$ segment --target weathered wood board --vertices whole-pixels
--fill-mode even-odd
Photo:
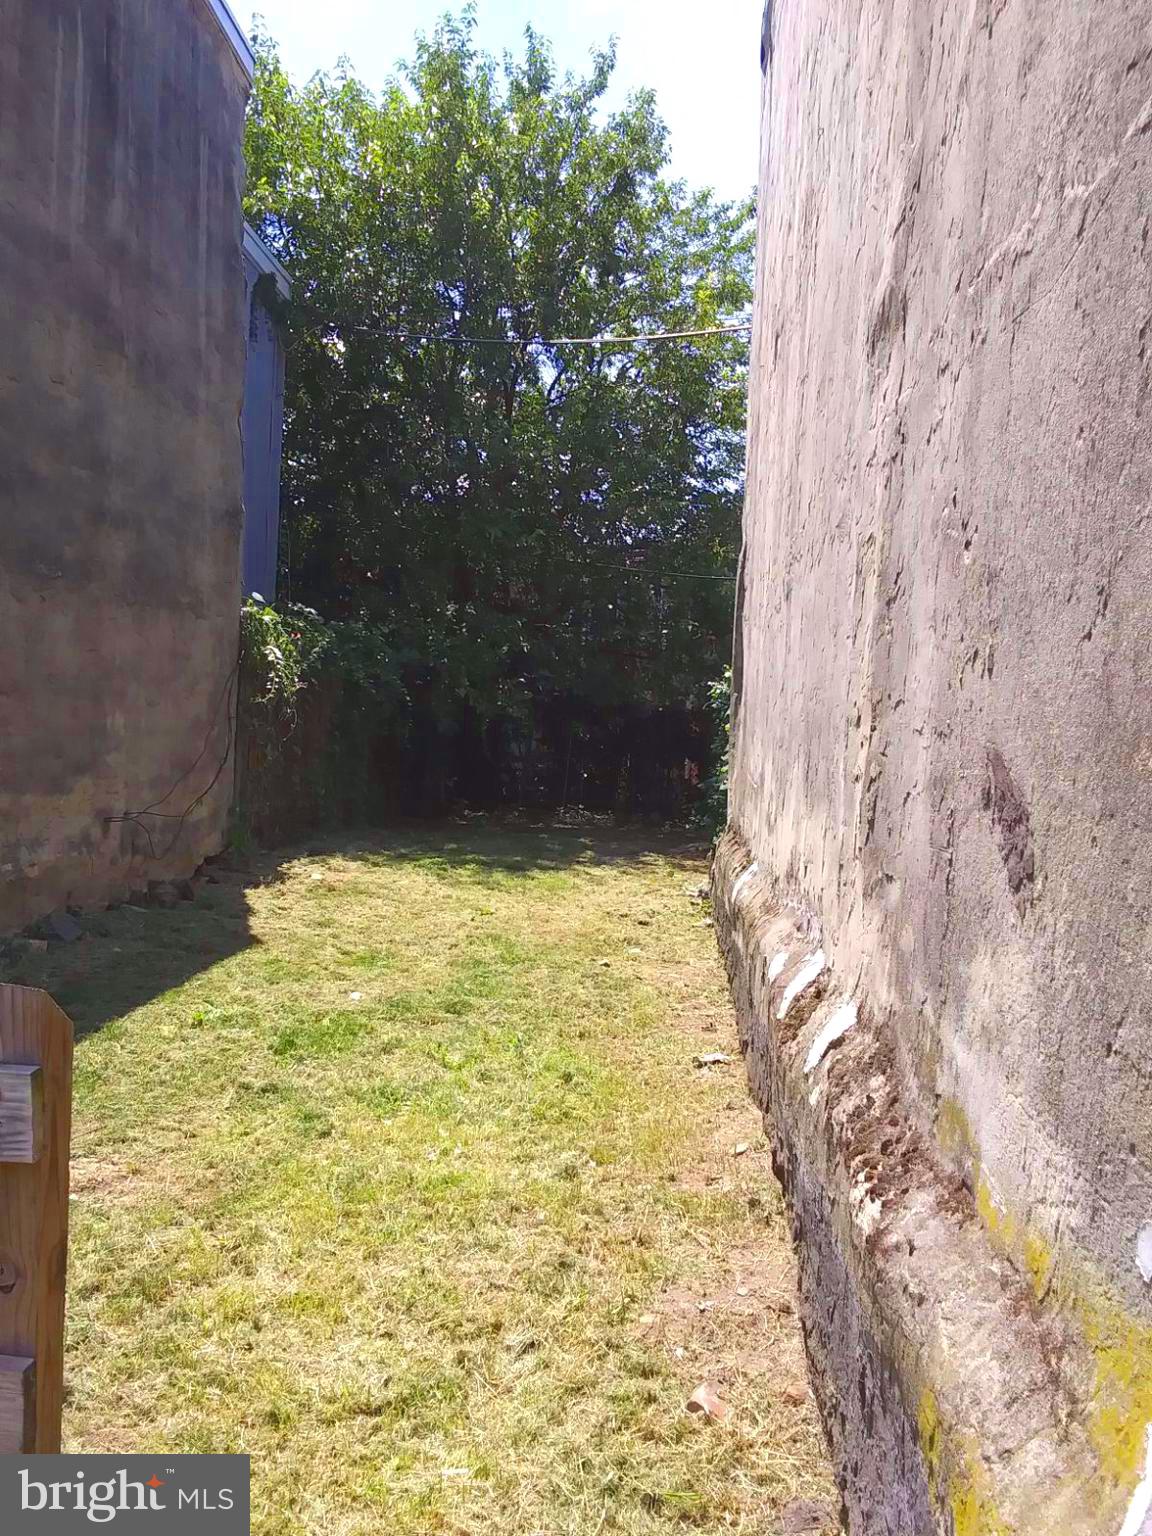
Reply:
[[[31,1163],[36,1162],[42,1149],[43,1115],[43,1072],[40,1066],[12,1064],[0,1061],[0,1163],[14,1162]]]
[[[67,1242],[73,1032],[71,1022],[46,992],[0,984],[0,1453],[59,1452],[63,1380],[63,1339]]]
[[[35,1379],[34,1362],[28,1357],[0,1356],[0,1454],[17,1454],[24,1450],[35,1434]]]

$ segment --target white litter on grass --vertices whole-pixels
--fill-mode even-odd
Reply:
[[[694,1065],[701,1068],[728,1064],[733,1061],[733,1057],[725,1052],[718,1051],[699,1054],[694,1059]]]
[[[736,880],[733,885],[730,899],[734,904],[742,889],[758,871],[758,862],[753,862]]]
[[[821,974],[825,964],[825,956],[822,948],[807,959],[789,983],[785,990],[776,1014],[777,1020],[783,1020],[796,998]]]
[[[838,1040],[857,1022],[857,1005],[853,1002],[848,1002],[835,1010],[829,1018],[812,1043],[805,1062],[805,1075],[811,1074],[819,1064],[831,1046]]]
[[[1152,1223],[1146,1223],[1140,1230],[1137,1237],[1136,1262],[1142,1277],[1146,1284],[1152,1282]]]
[[[767,978],[770,984],[774,982],[782,972],[787,964],[789,954],[788,950],[781,950],[773,959],[768,967]]]
[[[1149,1523],[1148,1517],[1152,1511],[1152,1423],[1146,1428],[1146,1453],[1144,1477],[1134,1493],[1120,1536],[1145,1536],[1152,1527]]]

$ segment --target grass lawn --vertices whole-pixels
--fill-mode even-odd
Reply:
[[[21,961],[21,980],[50,987],[79,1029],[65,1446],[73,1451],[241,1451],[253,1456],[254,1530],[262,1536],[459,1533],[480,1536],[590,1536],[694,1530],[774,1535],[790,1500],[832,1498],[797,1334],[787,1230],[739,1063],[699,1069],[696,1054],[735,1050],[728,1002],[704,905],[689,893],[705,877],[702,858],[657,838],[570,831],[454,827],[345,840],[264,860],[173,911],[118,909],[100,920],[98,936]],[[732,1410],[723,1424],[685,1412],[690,1392],[712,1380]]]

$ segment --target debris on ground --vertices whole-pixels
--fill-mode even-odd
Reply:
[[[694,1390],[685,1407],[689,1413],[702,1416],[715,1422],[722,1423],[730,1416],[730,1406],[722,1399],[713,1383],[703,1382]]]
[[[57,910],[42,918],[29,932],[29,937],[41,939],[55,943],[72,943],[82,938],[85,932],[79,922],[66,911]]]
[[[726,1053],[717,1051],[699,1054],[693,1058],[694,1065],[699,1068],[704,1068],[729,1064],[733,1061],[733,1057]]]
[[[30,953],[46,953],[48,949],[48,939],[22,936],[12,938],[8,942],[9,947],[13,952]]]

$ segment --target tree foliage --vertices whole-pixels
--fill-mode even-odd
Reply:
[[[249,119],[247,213],[292,272],[284,494],[290,596],[330,615],[383,627],[413,711],[476,753],[495,755],[494,731],[541,732],[558,709],[572,718],[635,719],[647,712],[700,705],[727,656],[742,471],[746,346],[743,335],[637,345],[554,346],[537,339],[705,329],[745,317],[750,295],[751,211],[666,179],[667,137],[648,91],[611,114],[603,106],[614,63],[611,48],[594,58],[587,78],[559,77],[546,43],[529,31],[522,56],[497,62],[479,50],[469,12],[420,39],[406,71],[375,96],[346,68],[298,87],[287,78],[269,38],[258,39],[258,78]]]

